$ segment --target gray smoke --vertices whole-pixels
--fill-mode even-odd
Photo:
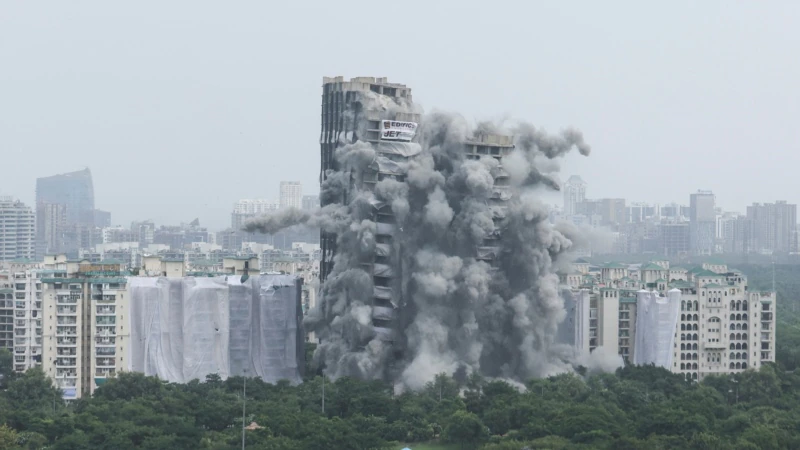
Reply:
[[[293,226],[306,223],[310,220],[311,214],[305,211],[295,208],[286,208],[258,218],[250,219],[245,223],[244,230],[250,232],[258,232],[266,234],[273,234],[283,229]]]
[[[339,170],[327,172],[321,187],[322,209],[308,214],[291,209],[248,222],[247,230],[273,233],[281,227],[306,222],[337,234],[336,255],[331,273],[321,287],[319,305],[309,313],[304,324],[322,340],[313,358],[331,377],[348,376],[395,381],[400,388],[420,388],[438,373],[481,373],[486,376],[517,380],[549,375],[571,369],[570,353],[554,343],[557,327],[566,315],[556,271],[570,262],[573,240],[550,224],[547,209],[535,193],[541,189],[558,189],[556,160],[574,149],[587,156],[590,150],[579,131],[568,129],[554,136],[523,122],[509,131],[494,123],[482,123],[473,129],[461,116],[438,112],[423,117],[414,143],[394,145],[359,141],[342,145],[335,153]],[[481,149],[477,158],[467,158],[464,145],[497,134],[515,136],[514,151],[499,159]],[[370,93],[362,98],[363,107],[391,120],[396,113],[415,112],[413,105],[393,102],[387,97]]]

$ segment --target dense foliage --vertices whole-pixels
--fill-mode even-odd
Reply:
[[[426,443],[424,448],[508,450],[529,449],[728,449],[761,449],[800,448],[800,370],[800,311],[800,278],[794,278],[794,266],[775,266],[775,283],[778,294],[777,364],[731,377],[710,377],[699,383],[689,383],[665,370],[652,367],[626,367],[615,374],[567,375],[529,382],[525,387],[473,377],[461,381],[441,374],[421,392],[396,394],[387,384],[346,379],[325,382],[325,408],[322,412],[322,378],[317,376],[298,386],[266,384],[256,379],[247,379],[246,424],[257,424],[246,431],[248,448],[277,450],[354,449],[400,449],[403,443],[416,450],[416,443]],[[165,383],[139,374],[123,373],[97,390],[94,396],[66,406],[40,369],[17,375],[12,372],[12,355],[0,349],[0,449],[128,449],[224,449],[241,447],[243,378],[234,377],[224,381],[215,376],[183,385]],[[754,290],[772,288],[772,266],[741,266]]]
[[[731,448],[743,449],[800,448],[800,376],[769,366],[732,377],[711,377],[700,383],[689,383],[665,370],[652,367],[626,367],[615,374],[565,375],[530,382],[524,387],[472,377],[459,384],[453,379],[441,374],[422,392],[395,394],[385,384],[343,378],[325,385],[325,413],[322,409],[322,378],[316,377],[299,386],[266,384],[256,379],[247,379],[247,424],[258,424],[247,432],[247,449],[399,449],[401,443],[428,442],[453,445],[449,448],[519,449],[526,445],[530,448],[612,448],[616,449]],[[183,385],[171,384],[138,374],[125,372],[98,389],[94,396],[65,407],[57,398],[57,393],[40,370],[32,370],[20,376],[6,375],[6,385],[0,394],[0,432],[0,448],[105,449],[226,449],[241,446],[243,378],[222,380],[215,376]]]

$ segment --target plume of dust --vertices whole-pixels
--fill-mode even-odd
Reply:
[[[438,373],[468,375],[472,373],[519,382],[569,370],[578,361],[554,341],[558,325],[566,316],[556,271],[568,264],[582,235],[580,229],[550,225],[548,210],[534,192],[539,189],[557,189],[557,159],[574,149],[587,156],[590,150],[579,131],[568,129],[554,136],[523,122],[510,131],[488,121],[473,128],[459,115],[437,112],[423,117],[416,136],[421,151],[402,161],[393,160],[392,168],[403,174],[372,181],[386,157],[382,145],[358,141],[345,144],[334,152],[338,169],[327,173],[319,195],[326,206],[314,212],[284,210],[247,222],[247,230],[273,233],[281,228],[306,222],[336,233],[336,249],[332,270],[321,287],[318,304],[305,318],[305,323],[321,340],[313,359],[330,377],[348,376],[393,381],[398,390],[423,388]],[[500,160],[487,155],[475,161],[465,156],[465,142],[499,132],[516,136],[515,149]],[[395,113],[420,111],[411,102],[366,92],[360,100],[364,109],[377,112],[383,118],[393,119]],[[377,219],[389,212],[394,218],[390,240],[377,238],[388,225]],[[590,355],[583,366],[607,369],[606,358]],[[359,131],[367,125],[356,124]]]

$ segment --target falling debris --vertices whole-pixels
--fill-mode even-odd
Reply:
[[[361,107],[380,116],[372,121],[383,131],[403,127],[405,140],[386,141],[378,136],[367,141],[342,133],[335,151],[335,169],[325,172],[321,195],[323,207],[314,212],[287,210],[247,222],[246,230],[270,233],[299,223],[311,224],[337,236],[332,266],[322,285],[320,302],[308,315],[304,324],[322,340],[313,358],[328,375],[390,380],[402,388],[420,389],[438,373],[481,373],[486,376],[520,380],[567,371],[572,363],[554,343],[558,325],[566,317],[556,270],[569,262],[573,241],[549,223],[548,211],[535,193],[540,189],[559,189],[553,161],[574,149],[587,156],[590,150],[580,132],[570,129],[554,136],[525,123],[508,130],[487,122],[471,128],[461,116],[442,113],[427,114],[414,126],[392,121],[420,113],[408,100],[367,92],[358,92]],[[370,136],[363,131],[355,136]]]

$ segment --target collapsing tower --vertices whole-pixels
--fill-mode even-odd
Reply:
[[[386,78],[359,77],[346,82],[342,77],[326,78],[323,82],[321,153],[321,183],[325,182],[329,174],[348,169],[340,167],[336,151],[346,144],[369,144],[375,155],[362,171],[349,171],[349,189],[342,191],[340,197],[321,196],[321,207],[333,203],[350,204],[356,195],[362,195],[366,192],[375,193],[377,184],[387,179],[405,183],[409,165],[422,151],[417,132],[422,113],[412,102],[411,90],[404,85],[388,82]],[[373,290],[371,323],[375,332],[383,341],[397,343],[395,350],[399,354],[404,346],[400,331],[407,326],[414,311],[408,309],[408,293],[413,287],[403,282],[403,247],[395,243],[394,237],[398,231],[397,219],[391,204],[373,195],[367,200],[372,208],[368,218],[375,223],[375,241],[374,252],[359,261],[362,268],[372,276]],[[481,158],[493,158],[497,163],[492,173],[493,189],[488,202],[492,212],[493,229],[484,236],[474,255],[475,259],[491,264],[500,249],[499,223],[506,217],[506,205],[511,196],[509,175],[503,168],[501,162],[515,147],[511,136],[480,130],[461,143],[462,159],[478,162]],[[331,272],[337,252],[335,234],[323,230],[320,235],[323,256],[320,278],[324,282]]]
[[[521,122],[509,133],[488,122],[473,127],[459,115],[441,113],[427,114],[422,122],[421,110],[412,103],[410,88],[379,78],[326,78],[323,85],[321,147],[321,208],[313,212],[283,210],[248,222],[244,229],[268,233],[301,223],[321,227],[322,254],[320,303],[309,312],[304,322],[321,340],[313,359],[331,376],[391,379],[409,387],[421,387],[439,372],[468,374],[476,370],[488,375],[521,379],[563,371],[568,365],[549,349],[564,314],[555,267],[560,257],[571,249],[570,231],[553,228],[548,213],[532,188],[558,189],[554,165],[545,163],[577,148],[584,156],[590,152],[579,131],[568,129],[554,136]]]

